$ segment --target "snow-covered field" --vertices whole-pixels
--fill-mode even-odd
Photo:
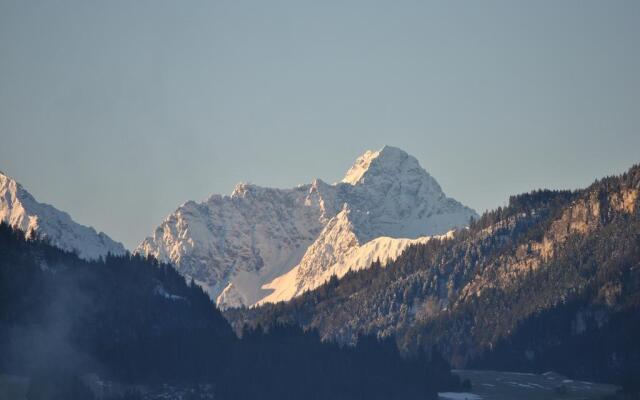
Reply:
[[[441,400],[556,400],[600,399],[615,392],[618,388],[612,385],[572,380],[559,374],[552,372],[541,374],[493,371],[467,370],[454,370],[453,372],[462,378],[470,380],[472,387],[468,393],[438,393]]]
[[[460,392],[444,392],[438,394],[440,399],[445,400],[481,400],[482,398],[478,395],[472,393]]]

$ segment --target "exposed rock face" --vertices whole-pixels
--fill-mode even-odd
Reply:
[[[47,240],[53,245],[62,249],[75,252],[84,259],[95,259],[110,253],[116,255],[126,254],[126,250],[122,244],[114,241],[107,235],[92,228],[74,222],[68,214],[59,210],[48,204],[40,203],[16,181],[0,172],[0,220],[23,231],[29,236],[35,234]]]
[[[357,255],[357,260],[368,260],[361,251],[377,248],[375,255],[382,255],[379,249],[386,246],[365,246],[369,242],[380,237],[415,239],[443,233],[466,224],[475,212],[445,195],[436,181],[421,167],[416,159],[399,149],[388,146],[377,152],[369,151],[359,158],[341,182],[331,185],[319,180],[291,189],[274,189],[245,184],[238,185],[231,196],[213,195],[203,203],[187,202],[170,215],[135,251],[155,256],[163,261],[173,262],[181,273],[196,280],[224,307],[254,304],[269,295],[269,289],[280,293],[264,301],[276,301],[291,298],[283,292],[295,295],[324,281],[327,271],[340,275],[354,265],[350,257]],[[298,266],[304,259],[304,266],[296,270],[295,288],[286,288],[270,283]],[[411,241],[405,240],[387,246],[391,252],[383,260],[397,255]]]
[[[517,282],[525,275],[531,271],[535,271],[544,263],[553,257],[557,248],[562,247],[571,235],[586,235],[594,231],[603,225],[603,199],[607,208],[611,208],[612,212],[624,214],[633,214],[636,209],[639,190],[635,188],[625,188],[617,192],[609,193],[606,197],[601,198],[597,192],[591,192],[584,198],[579,199],[574,202],[563,211],[559,218],[553,221],[541,240],[534,240],[520,245],[513,254],[503,255],[496,264],[497,268],[493,274],[482,274],[477,276],[461,289],[462,299],[469,295],[476,295],[489,288],[507,288]],[[529,216],[522,216],[522,218],[532,218]]]

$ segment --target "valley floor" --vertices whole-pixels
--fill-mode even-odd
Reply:
[[[468,379],[471,383],[472,387],[469,393],[440,393],[440,399],[445,400],[554,400],[602,399],[616,392],[617,387],[612,385],[572,380],[559,374],[552,372],[542,374],[473,370],[453,370],[454,374],[459,375],[462,380]]]
[[[612,385],[572,380],[559,374],[551,372],[539,374],[493,371],[467,370],[453,370],[463,380],[468,379],[473,387],[466,393],[439,393],[440,400],[586,400],[590,399],[599,400],[604,399],[616,392],[617,387]],[[133,386],[119,385],[112,382],[102,382],[95,374],[84,377],[85,382],[99,399],[105,398],[134,389],[142,394],[142,399],[156,400],[163,399],[192,398],[213,399],[212,387],[206,385],[202,386],[183,386],[159,385],[155,387]],[[28,386],[28,379],[9,375],[0,375],[0,399],[11,399],[18,400],[25,399]]]

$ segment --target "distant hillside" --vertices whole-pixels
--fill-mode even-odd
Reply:
[[[575,191],[539,191],[512,197],[508,206],[484,214],[467,229],[458,231],[451,240],[431,241],[409,247],[400,257],[385,267],[375,263],[370,269],[349,273],[343,279],[333,279],[319,288],[289,302],[249,309],[229,310],[226,315],[236,328],[245,324],[265,326],[285,322],[319,330],[324,339],[351,343],[358,334],[369,333],[384,337],[395,336],[402,351],[414,353],[435,347],[441,350],[454,365],[542,371],[552,369],[574,376],[602,380],[623,380],[628,374],[640,372],[640,275],[640,166],[635,166],[622,175],[597,181],[586,189]]]

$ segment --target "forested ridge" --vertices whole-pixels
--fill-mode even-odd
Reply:
[[[620,382],[640,372],[640,316],[640,166],[634,166],[624,174],[599,180],[584,190],[568,191],[541,190],[511,197],[507,206],[486,213],[450,239],[413,246],[384,268],[377,262],[366,270],[350,273],[341,279],[331,279],[326,284],[287,303],[272,304],[250,309],[229,310],[226,315],[237,329],[245,324],[267,326],[279,323],[295,323],[307,328],[317,328],[324,340],[352,343],[362,333],[395,338],[400,349],[411,355],[437,348],[457,367],[504,368],[541,372],[552,369],[580,378]]]
[[[246,331],[242,339],[238,339],[225,319],[202,289],[191,282],[187,283],[171,266],[137,256],[112,256],[90,262],[34,238],[25,238],[22,232],[0,223],[0,369],[0,373],[31,378],[27,399],[89,399],[93,396],[79,379],[87,373],[97,374],[104,379],[125,383],[160,385],[167,383],[211,383],[216,399],[343,399],[434,398],[437,390],[456,388],[458,379],[451,375],[448,364],[435,353],[431,356],[401,357],[393,341],[362,336],[354,348],[321,342],[317,333],[294,326],[273,326],[267,334],[259,329]]]

